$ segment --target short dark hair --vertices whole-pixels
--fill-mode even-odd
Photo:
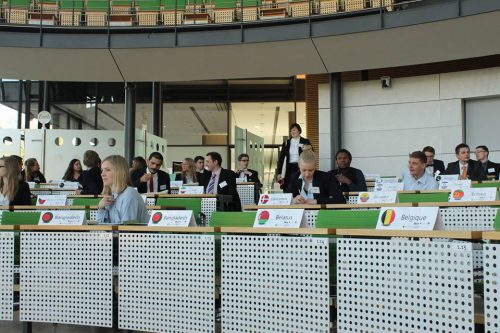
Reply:
[[[431,146],[427,146],[423,148],[422,151],[422,152],[426,153],[424,152],[429,152],[435,155],[435,149]]]
[[[204,160],[203,161],[206,159],[202,156],[199,155],[194,158],[194,162],[196,163],[200,160]]]
[[[100,157],[99,157],[98,153],[92,150],[86,150],[83,157],[83,164],[88,167],[91,168],[97,167],[100,165],[101,161]]]
[[[150,158],[155,158],[163,162],[163,157],[161,153],[157,152],[152,152],[149,156],[148,160],[152,159]]]
[[[487,147],[488,146],[482,145],[480,145],[475,148],[477,149],[482,149],[486,152],[489,153],[489,151]]]
[[[299,132],[301,135],[302,131],[301,127],[298,123],[294,123],[290,125],[289,131],[290,131],[294,128],[296,128]]]
[[[335,155],[335,159],[337,159],[337,156],[342,153],[345,153],[348,157],[349,161],[352,161],[352,156],[350,152],[346,149],[340,149]]]
[[[217,161],[218,161],[219,166],[223,165],[222,164],[222,159],[221,155],[217,152],[210,152],[206,154],[206,156],[210,156],[212,160]]]
[[[241,154],[237,157],[238,162],[239,161],[240,161],[245,157],[249,159],[249,155],[245,153],[243,153]]]
[[[427,162],[427,158],[424,152],[422,151],[415,151],[410,154],[409,153],[409,158],[412,158],[420,160],[423,164],[426,164]]]
[[[460,150],[460,149],[465,148],[469,149],[470,150],[469,146],[467,144],[463,143],[460,144],[455,147],[455,151],[456,155],[458,155]]]
[[[23,161],[22,157],[21,157],[17,155],[12,155],[10,157],[14,158],[18,161],[19,165],[23,166],[21,165],[23,165]]]

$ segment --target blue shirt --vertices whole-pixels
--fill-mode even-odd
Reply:
[[[409,170],[405,170],[403,177],[404,189],[405,191],[418,190],[434,190],[438,189],[438,184],[435,180],[433,176],[424,171],[423,175],[419,179],[415,179],[410,173]]]
[[[311,179],[308,185],[308,188],[304,188],[305,184],[305,180],[303,179],[302,174],[299,177],[299,179],[302,179],[302,184],[300,194],[304,199],[314,199],[313,189],[312,182],[313,180]]]
[[[127,187],[122,193],[118,194],[112,193],[115,200],[114,205],[107,206],[103,209],[98,209],[97,216],[97,220],[99,223],[112,224],[122,224],[126,221],[136,221],[144,223],[147,223],[149,219],[149,215],[146,209],[145,203],[142,197],[137,190],[131,187]]]

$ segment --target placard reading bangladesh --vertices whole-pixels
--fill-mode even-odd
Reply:
[[[478,201],[493,201],[497,200],[497,187],[490,187],[488,188],[470,188],[466,189],[456,188],[451,189],[449,200],[449,202],[455,202]]]
[[[204,194],[204,187],[202,186],[183,186],[179,187],[179,194]]]
[[[374,188],[374,192],[393,192],[402,191],[404,187],[404,183],[392,182],[382,182],[380,183],[376,183]]]
[[[85,211],[76,210],[70,211],[59,210],[57,211],[41,211],[38,225],[82,225],[86,224],[86,218]]]
[[[256,214],[253,227],[267,227],[290,228],[299,228],[307,226],[304,209],[259,209]]]
[[[383,230],[443,230],[443,223],[439,211],[439,207],[390,207],[388,208],[381,208],[378,219],[376,229]]]
[[[261,194],[259,200],[259,205],[291,205],[293,197],[294,196],[290,193],[285,193],[281,194]]]
[[[396,203],[397,199],[397,193],[396,191],[393,191],[389,192],[360,192],[358,196],[357,204],[379,204],[392,203]]]
[[[192,210],[156,210],[151,212],[150,220],[149,221],[148,226],[158,226],[181,227],[189,227],[196,226],[194,215]]]
[[[67,199],[67,195],[38,195],[37,198],[36,202],[36,206],[66,206]]]
[[[471,180],[450,180],[442,179],[439,183],[439,189],[441,190],[445,190],[454,188],[461,189],[466,189],[471,188]]]

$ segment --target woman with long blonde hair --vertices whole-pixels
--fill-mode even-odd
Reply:
[[[184,184],[198,183],[196,172],[196,165],[193,159],[191,158],[185,158],[181,165],[182,169],[182,173],[177,173],[176,176],[175,180],[182,180]]]
[[[129,221],[134,221],[147,223],[149,219],[144,200],[135,188],[131,186],[131,182],[128,164],[123,156],[115,155],[111,155],[104,159],[101,165],[101,175],[104,187],[103,192],[103,197],[98,206],[97,220],[99,223],[120,224]]]
[[[31,205],[31,193],[27,183],[19,179],[19,163],[17,159],[13,157],[0,157],[0,203],[5,206],[22,205]]]

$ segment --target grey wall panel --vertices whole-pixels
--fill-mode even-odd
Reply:
[[[262,27],[256,27],[244,29],[244,41],[249,43],[256,42],[283,41],[282,40],[298,39],[309,38],[309,22],[304,23],[289,25],[282,25]]]
[[[180,30],[178,36],[178,46],[202,46],[219,45],[236,44],[241,43],[241,33],[240,29],[226,29],[222,30],[206,30],[194,31]]]
[[[169,48],[175,46],[175,36],[173,32],[150,32],[152,33],[129,34],[112,34],[110,40],[110,48],[130,48],[132,44],[137,48]]]
[[[371,31],[380,29],[381,26],[379,14],[373,13],[375,14],[332,20],[318,21],[313,23],[312,30],[312,35],[315,37],[319,37],[361,32]]]
[[[43,47],[46,48],[62,49],[71,48],[75,48],[75,43],[74,39],[78,38],[78,48],[87,49],[104,49],[108,47],[108,36],[106,33],[92,34],[79,34],[69,39],[67,34],[62,34],[44,33],[43,36]]]
[[[40,34],[36,32],[12,32],[0,31],[0,47],[40,47]]]

